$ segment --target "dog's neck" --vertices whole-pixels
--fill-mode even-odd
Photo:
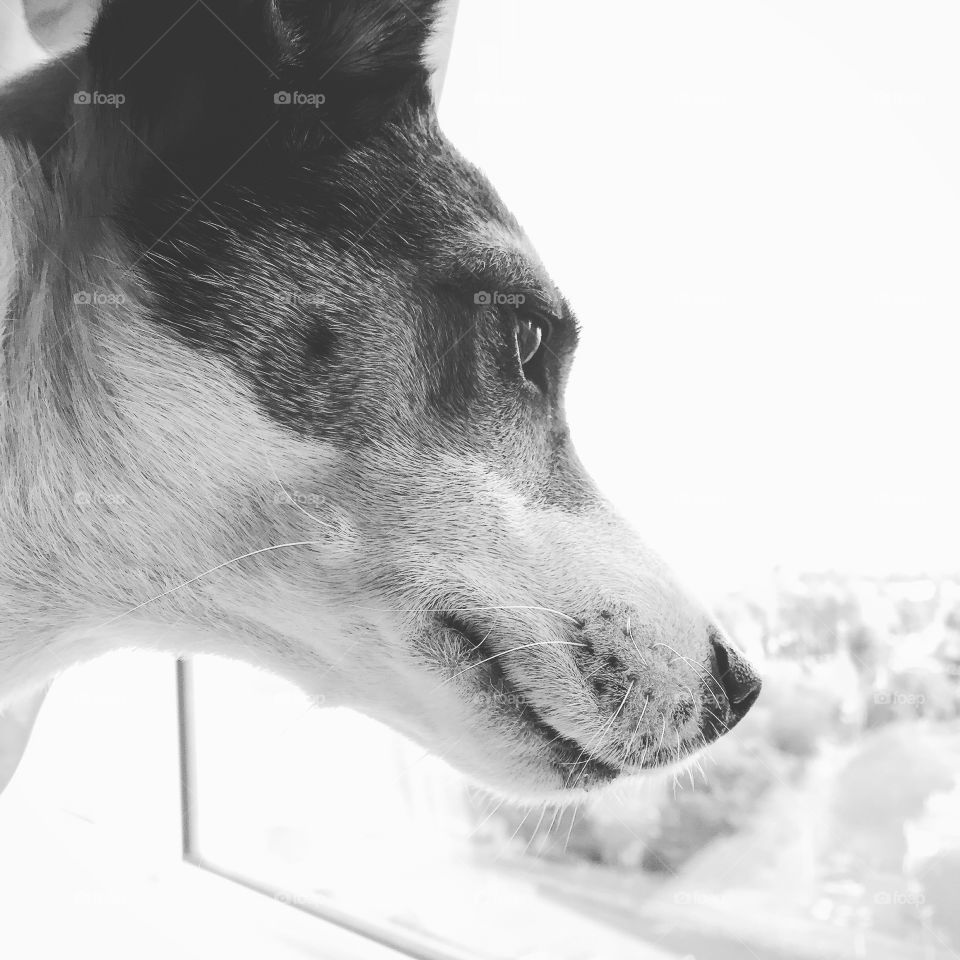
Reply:
[[[244,636],[261,648],[271,629],[257,614],[272,590],[279,596],[287,587],[276,571],[311,549],[309,545],[246,560],[238,570],[220,565],[263,546],[306,541],[310,535],[289,524],[290,513],[264,501],[263,424],[237,396],[237,385],[212,363],[207,370],[193,353],[163,340],[134,309],[122,322],[98,324],[96,335],[82,321],[56,345],[53,324],[43,333],[18,325],[7,339],[3,364],[6,392],[0,415],[0,629],[0,701],[17,688],[41,682],[62,667],[124,645],[142,645],[179,652],[213,651],[243,656]],[[71,373],[47,361],[60,349],[70,359]]]
[[[230,637],[224,652],[242,653],[245,636],[265,646],[282,644],[282,632],[259,619],[265,596],[289,590],[291,566],[311,545],[260,555],[204,579],[205,572],[258,548],[310,539],[298,513],[278,508],[270,471],[317,470],[294,437],[281,436],[226,367],[176,342],[149,320],[132,256],[105,223],[78,215],[67,192],[57,193],[29,153],[0,143],[0,240],[0,580],[0,701],[21,687],[35,685],[65,665],[132,642],[173,650],[220,649],[213,638]]]

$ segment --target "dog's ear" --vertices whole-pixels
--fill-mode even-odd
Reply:
[[[91,30],[86,50],[88,71],[75,98],[75,116],[92,130],[88,142],[95,150],[97,137],[126,135],[161,162],[178,171],[180,153],[234,155],[260,138],[272,144],[307,148],[348,143],[363,137],[403,102],[429,97],[424,52],[443,3],[439,0],[149,0],[108,0]]]
[[[353,78],[390,86],[401,85],[422,68],[424,48],[439,14],[440,0],[274,0],[270,5],[273,20],[299,64],[313,72],[334,73],[342,78]]]

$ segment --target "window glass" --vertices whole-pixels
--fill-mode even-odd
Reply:
[[[957,678],[960,665],[960,521],[955,417],[960,399],[951,339],[957,313],[960,129],[942,119],[960,114],[960,67],[953,51],[957,12],[952,5],[801,4],[558,4],[541,0],[462,0],[441,110],[444,129],[492,178],[579,314],[584,332],[567,399],[574,438],[591,472],[624,513],[711,600],[730,633],[764,663],[765,695],[740,727],[687,770],[622,788],[596,804],[564,812],[498,802],[476,791],[432,757],[361,717],[327,709],[263,674],[211,660],[196,664],[196,853],[208,863],[265,885],[295,905],[331,907],[484,955],[535,958],[709,958],[948,957],[960,949],[955,893],[960,887],[960,727]]]

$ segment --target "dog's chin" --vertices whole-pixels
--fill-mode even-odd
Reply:
[[[439,627],[445,633],[445,652],[454,654],[453,663],[444,658],[460,694],[468,699],[476,715],[478,730],[488,731],[481,745],[481,756],[453,758],[455,764],[490,788],[518,799],[565,801],[608,785],[622,775],[623,769],[593,754],[582,744],[563,735],[545,720],[529,692],[518,687],[507,675],[486,637],[468,624],[446,616]]]

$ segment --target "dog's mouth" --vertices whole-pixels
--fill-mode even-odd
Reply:
[[[610,782],[623,772],[620,768],[593,754],[583,745],[558,731],[543,715],[531,696],[507,675],[502,662],[505,650],[491,640],[491,632],[482,630],[455,615],[445,614],[440,620],[440,627],[455,634],[459,638],[458,658],[461,662],[454,671],[456,677],[471,689],[478,707],[495,713],[515,726],[519,724],[526,735],[537,740],[547,751],[550,763],[563,782],[565,789],[584,788]]]

